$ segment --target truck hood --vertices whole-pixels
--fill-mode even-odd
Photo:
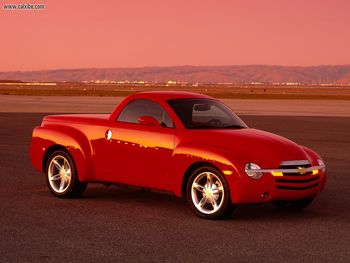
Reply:
[[[239,159],[242,163],[251,162],[256,163],[263,168],[278,168],[281,161],[292,160],[311,160],[307,153],[304,151],[303,147],[283,137],[267,132],[255,129],[247,128],[242,129],[232,129],[228,130],[224,129],[212,130],[194,130],[190,132],[200,141],[201,145],[209,146],[212,148],[217,148],[230,157],[232,161]]]

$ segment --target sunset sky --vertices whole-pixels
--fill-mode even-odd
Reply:
[[[204,0],[200,1],[184,0],[125,0],[121,1],[91,0],[80,1],[56,0],[47,0],[23,1],[32,4],[45,4],[45,10],[4,10],[4,4],[21,3],[21,1],[1,0],[0,21],[1,34],[0,43],[0,71],[56,69],[63,68],[168,66],[179,65],[238,65],[249,64],[298,65],[302,66],[328,64],[350,64],[350,1],[344,0],[227,0]]]

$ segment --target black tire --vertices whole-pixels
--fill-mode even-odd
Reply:
[[[194,171],[190,176],[187,185],[187,200],[192,210],[200,217],[207,219],[218,219],[223,218],[236,207],[231,203],[230,192],[227,182],[224,177],[219,170],[214,167],[210,166],[202,166]],[[206,190],[204,190],[208,185],[208,180],[205,176],[206,173],[211,175],[214,180],[211,180],[211,183],[214,195],[208,195],[212,198],[207,198],[207,195],[205,195]],[[200,204],[203,199],[207,199],[204,203],[203,208]],[[201,190],[197,190],[198,184],[202,187]],[[194,187],[194,183],[196,180],[197,187]],[[215,206],[211,203],[219,204]],[[204,187],[201,185],[206,182]],[[209,211],[211,206],[212,212]],[[216,200],[214,196],[218,198]],[[199,198],[201,200],[198,202]]]
[[[46,163],[45,173],[47,185],[51,193],[55,196],[61,198],[72,198],[80,196],[85,190],[88,184],[80,181],[78,177],[78,172],[75,165],[74,161],[70,154],[63,150],[59,150],[52,153],[49,157]],[[63,166],[66,167],[69,172],[70,180],[63,180],[60,171],[58,168]],[[63,185],[65,185],[60,191],[58,184],[62,185],[62,181],[64,181]],[[52,175],[56,172],[56,176]],[[68,176],[64,177],[68,179]],[[62,161],[60,164],[60,159]]]

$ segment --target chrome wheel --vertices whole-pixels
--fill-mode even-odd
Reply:
[[[60,155],[56,155],[50,162],[49,164],[48,171],[48,180],[51,187],[56,193],[62,193],[66,191],[70,185],[72,179],[72,175],[71,166],[69,162],[64,156]]]
[[[196,176],[192,183],[191,190],[191,195],[192,201],[194,205],[201,213],[208,214],[214,214],[222,207],[225,195],[224,187],[222,182],[218,176],[212,172],[208,171],[200,173]]]

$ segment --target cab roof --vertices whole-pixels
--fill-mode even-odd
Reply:
[[[199,98],[214,99],[209,96],[191,92],[179,91],[146,91],[144,92],[140,92],[132,94],[126,97],[116,108],[111,114],[110,119],[114,121],[124,107],[131,101],[135,99],[147,99],[155,101],[159,103],[163,103],[169,100],[178,99],[190,99]]]
[[[130,96],[130,97],[137,98],[151,98],[153,99],[165,101],[174,99],[191,98],[212,98],[209,96],[192,92],[178,91],[145,91],[147,92],[142,92],[136,93]]]

